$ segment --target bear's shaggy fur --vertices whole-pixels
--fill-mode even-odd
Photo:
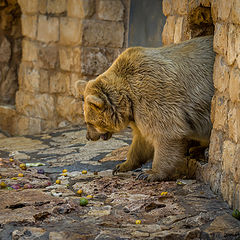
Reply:
[[[213,38],[210,36],[193,39],[182,43],[158,48],[149,48],[137,47],[129,48],[120,55],[108,70],[95,79],[88,82],[84,92],[84,113],[87,126],[87,139],[97,140],[101,137],[105,140],[109,139],[113,133],[119,132],[128,126],[132,127],[133,139],[125,162],[116,166],[114,172],[122,172],[135,169],[153,158],[152,170],[144,174],[148,181],[164,180],[170,177],[178,165],[182,163],[186,145],[186,140],[197,140],[208,145],[212,125],[210,119],[210,111],[211,101],[214,91],[212,77],[214,60],[215,56],[212,45]]]

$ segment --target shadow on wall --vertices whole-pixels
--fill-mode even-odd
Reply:
[[[214,33],[214,26],[211,14],[211,7],[207,7],[199,6],[191,11],[188,18],[192,38],[198,37],[200,36],[213,35]]]
[[[0,105],[4,105],[8,104],[13,105],[15,104],[15,95],[18,88],[18,69],[21,59],[22,38],[21,21],[20,19],[21,15],[21,11],[19,6],[16,0],[5,0],[0,2]]]

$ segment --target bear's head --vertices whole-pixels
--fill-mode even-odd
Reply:
[[[97,79],[89,81],[86,85],[84,92],[84,118],[87,125],[87,132],[86,139],[95,141],[101,138],[104,140],[109,140],[112,136],[112,134],[120,131],[126,128],[131,120],[133,114],[132,109],[131,101],[124,90],[124,88],[119,87],[108,77],[110,76],[100,75]]]

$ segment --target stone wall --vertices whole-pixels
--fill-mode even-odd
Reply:
[[[214,51],[217,53],[215,61],[213,78],[216,91],[212,101],[212,112],[211,117],[213,124],[209,150],[209,162],[204,171],[204,179],[206,183],[209,183],[214,192],[221,194],[231,207],[240,209],[240,24],[240,0],[210,0],[200,0],[196,1],[186,0],[163,0],[163,10],[167,18],[162,37],[164,44],[176,43],[184,40],[203,35],[208,35],[214,33]]]
[[[185,40],[200,36],[209,35],[213,34],[214,28],[211,16],[211,5],[209,0],[163,0],[163,13],[167,18],[166,23],[163,30],[162,37],[163,44],[166,45],[173,43],[178,43]]]
[[[212,189],[216,192],[221,193],[223,197],[231,207],[240,209],[240,1],[238,0],[216,0],[212,2],[212,15],[215,26],[214,43],[214,49],[217,54],[214,67],[214,83],[216,91],[212,103],[212,115],[213,129],[211,137],[210,152],[207,175],[205,180],[210,183]]]
[[[18,78],[19,84],[19,89],[16,94],[16,116],[11,131],[12,134],[30,134],[64,126],[68,124],[81,124],[83,120],[82,109],[82,102],[78,97],[74,86],[76,81],[81,80],[88,80],[94,78],[106,70],[120,53],[126,46],[127,30],[128,0],[25,0],[18,0],[22,13],[21,17],[22,31],[24,38],[22,42],[22,60],[20,66]]]

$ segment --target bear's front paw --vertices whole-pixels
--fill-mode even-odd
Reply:
[[[125,162],[117,165],[116,165],[112,172],[113,176],[114,175],[120,172],[125,172],[129,171],[129,169],[126,165]]]
[[[120,164],[116,165],[112,172],[113,175],[117,174],[119,172],[125,172],[133,170],[139,167],[139,165],[133,164],[129,161],[126,161]]]
[[[119,165],[116,165],[112,172],[112,175],[114,175],[118,173],[119,171],[120,173],[120,165],[122,164],[117,164]]]
[[[148,172],[141,172],[136,178],[140,180],[145,180],[149,182],[160,181],[164,180],[165,178],[164,176],[158,173],[155,173],[151,171],[146,171]]]

